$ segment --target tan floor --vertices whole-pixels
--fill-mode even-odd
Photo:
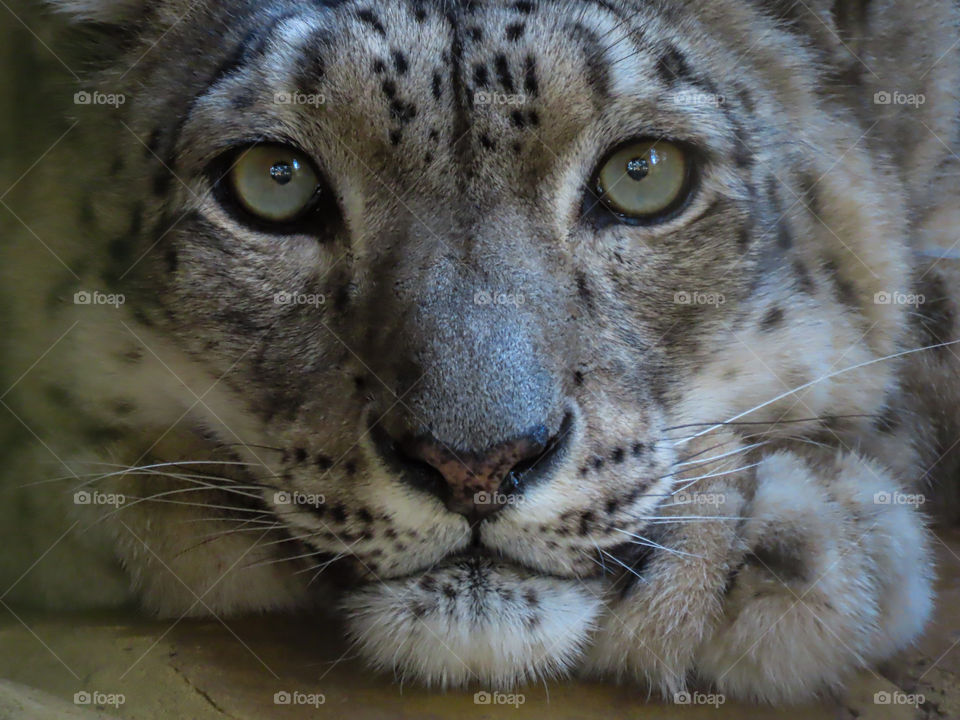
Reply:
[[[734,704],[687,706],[646,703],[643,695],[629,688],[579,682],[524,688],[522,704],[477,704],[472,693],[434,693],[415,687],[401,687],[386,677],[373,675],[350,657],[337,661],[347,649],[338,642],[336,629],[315,618],[301,620],[265,618],[220,622],[148,622],[132,617],[46,617],[33,614],[0,614],[0,679],[0,718],[40,719],[118,717],[140,720],[179,718],[206,720],[280,718],[464,718],[550,718],[554,720],[605,718],[676,718],[816,720],[820,718],[943,718],[960,719],[960,531],[942,536],[940,614],[920,646],[880,673],[862,673],[844,698],[819,705],[788,709],[743,706]],[[918,706],[876,704],[875,693],[924,695],[924,702]],[[275,692],[301,693],[296,700],[303,703],[324,698],[321,706],[274,703]],[[102,706],[73,704],[74,692],[98,692]],[[110,695],[123,694],[124,703],[111,707]]]

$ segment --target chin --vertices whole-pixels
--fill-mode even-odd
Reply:
[[[451,558],[416,575],[369,584],[348,593],[344,602],[350,635],[366,660],[378,669],[392,671],[398,679],[443,688],[475,686],[504,691],[529,682],[569,675],[584,652],[602,608],[600,581],[562,578],[537,574],[519,566],[482,557],[462,556]]]

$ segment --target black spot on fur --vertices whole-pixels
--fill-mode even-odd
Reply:
[[[386,71],[386,65],[382,58],[375,60],[372,68],[374,73],[379,75]]]
[[[393,80],[387,79],[383,81],[381,87],[382,91],[388,99],[393,100],[396,98],[397,90],[396,84]]]
[[[923,288],[924,302],[918,306],[914,318],[919,325],[925,345],[936,345],[956,339],[956,308],[940,276],[930,274]],[[937,348],[938,353],[950,352],[950,347]]]
[[[524,70],[524,88],[527,94],[533,97],[537,96],[539,92],[539,82],[537,78],[536,65],[535,58],[531,55],[527,55],[525,59]]]
[[[765,332],[771,331],[780,325],[781,325],[784,319],[784,311],[779,307],[775,306],[768,311],[761,321],[760,326],[761,330]]]
[[[525,127],[526,123],[523,113],[519,110],[514,110],[511,114],[511,121],[517,128],[522,129]]]
[[[632,447],[631,451],[634,457],[638,457],[643,455],[646,449],[645,445],[640,442],[636,442]]]
[[[294,451],[294,458],[297,463],[301,463],[305,461],[308,456],[307,450],[301,447],[297,447]]]
[[[623,462],[625,457],[625,452],[623,448],[616,448],[613,452],[611,457],[614,462],[618,464]]]
[[[318,454],[315,459],[315,466],[320,470],[324,472],[328,470],[333,466],[333,462],[331,458],[327,456],[322,454]]]
[[[886,407],[880,415],[875,420],[873,424],[874,429],[881,433],[890,434],[894,433],[902,423],[902,413],[894,408],[890,407]]]
[[[658,60],[656,69],[661,82],[669,86],[671,86],[678,81],[685,82],[693,82],[694,78],[687,61],[682,52],[676,47],[671,45]]]
[[[805,173],[801,179],[802,200],[804,204],[811,213],[818,218],[822,216],[823,211],[816,185],[818,181],[810,175]]]
[[[519,40],[523,37],[526,28],[525,23],[519,22],[507,26],[506,31],[506,37],[508,41],[514,42]]]
[[[482,41],[483,37],[483,33],[480,27],[473,26],[469,31],[469,36],[473,42],[478,43]]]
[[[348,514],[345,508],[342,504],[336,504],[331,510],[331,515],[334,520],[338,523],[342,524],[346,522]]]
[[[584,374],[580,371],[576,371],[574,374],[574,381],[577,386],[582,386],[584,382]]]
[[[778,540],[774,545],[757,548],[746,556],[746,564],[761,567],[772,573],[781,580],[787,582],[802,582],[807,579],[808,571],[802,559],[803,544],[798,540],[789,543]]]
[[[579,536],[585,536],[589,534],[591,525],[595,522],[595,515],[590,511],[586,511],[581,515],[579,523],[578,532]]]
[[[394,67],[398,74],[403,75],[407,73],[409,66],[406,56],[399,50],[393,50],[392,52]]]
[[[797,288],[801,291],[807,294],[813,294],[815,291],[815,284],[812,275],[803,263],[799,260],[795,260],[793,267],[797,282]]]
[[[178,268],[178,254],[176,249],[170,246],[165,252],[164,257],[166,269],[168,273],[174,273]]]
[[[793,234],[790,230],[790,223],[787,222],[786,218],[781,218],[777,223],[777,245],[783,250],[788,250],[793,247]]]
[[[593,309],[593,294],[589,287],[587,279],[584,273],[579,270],[575,275],[575,281],[579,298],[587,305],[588,309]]]
[[[473,75],[473,80],[475,85],[480,88],[483,89],[487,88],[489,84],[489,73],[487,67],[483,64],[479,63],[474,66]]]
[[[365,23],[370,25],[375,31],[383,37],[386,37],[386,31],[378,17],[371,9],[364,9],[357,12],[358,19]]]
[[[842,275],[836,262],[832,260],[827,260],[823,266],[825,271],[833,284],[836,298],[842,303],[854,308],[858,306],[858,301],[855,286],[843,275]]]
[[[392,120],[404,125],[412,121],[416,114],[416,107],[411,103],[404,103],[399,100],[395,99],[390,102],[389,110]]]
[[[434,72],[432,79],[432,93],[433,97],[437,100],[441,99],[442,95],[442,77],[440,72]]]
[[[392,146],[398,146],[402,139],[402,134],[400,130],[394,130],[390,131],[389,135],[389,139]]]
[[[501,85],[507,93],[512,94],[516,91],[513,79],[510,72],[509,64],[507,58],[504,54],[499,54],[495,57],[494,64],[498,79]]]
[[[495,147],[495,143],[491,139],[487,133],[482,133],[479,138],[479,140],[483,148],[487,150],[493,150]]]

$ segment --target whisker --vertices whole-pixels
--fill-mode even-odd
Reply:
[[[829,373],[821,377],[797,386],[779,395],[748,410],[742,412],[721,423],[716,424],[694,435],[689,439],[694,439],[710,432],[720,427],[725,423],[736,421],[743,417],[817,384],[844,374],[883,362],[918,353],[960,344],[960,340],[954,340],[902,351],[866,361],[838,370]]]

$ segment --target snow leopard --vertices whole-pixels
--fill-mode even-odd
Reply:
[[[373,668],[425,686],[503,688],[554,678],[597,677],[666,695],[704,687],[741,699],[790,704],[840,690],[854,671],[886,662],[921,636],[934,606],[933,522],[956,520],[960,391],[958,379],[958,6],[949,0],[313,0],[62,0],[16,9],[61,82],[21,76],[4,93],[41,83],[56,132],[21,149],[37,121],[20,108],[5,131],[2,247],[3,603],[62,608],[116,607],[134,599],[149,614],[169,618],[334,610],[354,652]]]

